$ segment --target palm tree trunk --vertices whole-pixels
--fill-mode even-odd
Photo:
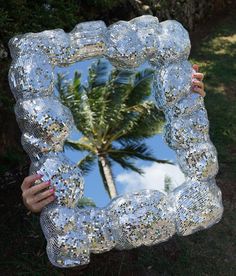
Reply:
[[[99,157],[98,157],[101,164],[104,176],[108,187],[108,191],[111,198],[113,198],[117,196],[117,192],[114,180],[112,175],[112,171],[111,170],[110,165],[106,156],[107,155],[99,155]]]

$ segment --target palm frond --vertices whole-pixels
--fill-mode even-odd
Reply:
[[[135,72],[127,70],[112,70],[110,81],[107,87],[106,93],[107,97],[106,112],[104,113],[104,117],[109,125],[109,130],[108,132],[112,133],[117,126],[117,125],[121,125],[124,120],[124,112],[126,108],[126,104],[125,103],[132,89],[133,84],[135,80]]]
[[[131,170],[136,172],[142,175],[144,172],[143,170],[135,166],[133,163],[122,157],[113,155],[109,155],[110,158],[117,163],[123,168],[127,170]]]
[[[74,120],[78,130],[90,136],[93,131],[93,113],[90,108],[88,98],[86,94],[86,88],[82,85],[81,80],[81,74],[76,71],[74,75],[74,78],[72,83],[68,81],[64,75],[58,74],[58,80],[56,86],[59,93],[60,99],[63,104],[69,108],[72,113]]]
[[[73,85],[73,92],[76,91],[80,91],[78,90],[82,87],[81,76],[81,72],[75,71],[73,81],[72,87]]]
[[[74,103],[76,101],[80,100],[83,89],[83,86],[81,82],[81,73],[80,73],[77,71],[75,71],[73,81],[68,81],[67,76],[64,74],[57,74],[57,81],[55,85],[60,97],[60,99],[66,106],[71,107],[70,105]]]
[[[108,61],[104,59],[99,59],[93,63],[89,69],[88,80],[89,85],[89,89],[90,91],[94,88],[98,86],[104,85],[109,81],[110,77],[110,65]]]
[[[149,98],[151,94],[151,89],[153,78],[154,70],[152,69],[146,68],[145,70],[137,72],[135,76],[135,80],[133,86],[133,87],[126,102],[127,106],[133,106],[141,103]]]
[[[85,137],[83,137],[77,141],[74,141],[67,139],[64,144],[65,146],[73,150],[77,150],[82,152],[85,151],[89,151],[94,153],[95,152],[95,148],[94,148],[92,143],[86,142],[82,139]]]
[[[124,146],[120,148],[116,148],[113,146],[109,151],[109,156],[114,157],[112,156],[129,159],[131,158],[134,159],[141,159],[146,161],[150,161],[159,163],[168,164],[173,164],[172,162],[168,160],[158,159],[152,154],[150,149],[149,149],[145,143],[136,143],[128,144],[122,143],[120,144]]]
[[[151,137],[157,134],[162,132],[163,127],[165,120],[163,112],[156,108],[155,104],[150,101],[146,101],[128,108],[124,109],[119,115],[124,118],[116,123],[117,124],[107,133],[107,137],[110,143],[115,140],[123,140],[125,139],[138,141],[147,138]]]
[[[116,76],[114,80],[114,84],[119,85],[123,84],[128,85],[133,85],[135,82],[135,76],[136,72],[133,70],[117,70]]]
[[[140,113],[138,118],[137,119],[136,124],[134,124],[132,129],[131,129],[120,138],[122,139],[131,139],[138,140],[152,137],[155,135],[162,133],[164,124],[165,122],[165,117],[162,111],[158,110],[155,106],[150,106],[150,109],[147,109],[147,112],[144,112]]]
[[[89,154],[87,155],[77,163],[78,166],[81,170],[83,175],[87,175],[92,169],[92,168],[94,165],[96,160],[96,156],[93,154]]]

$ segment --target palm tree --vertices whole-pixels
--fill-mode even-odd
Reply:
[[[111,198],[117,196],[117,192],[112,169],[113,162],[116,162],[125,169],[130,169],[141,174],[144,172],[134,164],[131,160],[138,159],[163,163],[172,163],[165,160],[160,160],[155,158],[146,144],[144,140],[161,132],[164,120],[164,116],[162,112],[156,108],[155,104],[148,99],[151,93],[151,84],[154,70],[148,69],[138,72],[126,70],[122,71],[117,69],[110,70],[108,61],[101,59],[91,65],[89,70],[87,87],[81,84],[81,74],[76,71],[72,82],[67,82],[65,76],[58,74],[58,78],[56,88],[62,103],[68,107],[72,112],[77,129],[81,132],[82,136],[79,140],[75,141],[67,139],[65,145],[73,149],[86,152],[86,156],[77,163],[84,174],[88,173],[96,161],[106,190]]]

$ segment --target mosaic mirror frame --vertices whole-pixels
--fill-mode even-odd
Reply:
[[[59,267],[69,267],[88,264],[90,260],[90,253],[102,253],[113,249],[126,250],[144,245],[149,246],[166,241],[174,235],[184,236],[209,227],[220,221],[223,211],[221,192],[214,180],[218,170],[217,152],[209,137],[209,123],[203,99],[199,94],[191,92],[191,78],[193,71],[192,66],[188,59],[191,47],[188,32],[180,23],[174,20],[159,21],[157,17],[146,15],[127,21],[119,21],[107,27],[103,21],[92,21],[80,23],[70,32],[66,34],[62,29],[49,30],[38,33],[28,33],[14,37],[8,42],[13,60],[9,72],[9,83],[16,102],[14,109],[17,121],[22,132],[21,144],[31,159],[30,173],[43,173],[42,182],[51,179],[51,186],[56,188],[56,200],[42,209],[40,216],[41,227],[47,240],[47,254],[52,264]],[[64,143],[74,127],[73,117],[69,109],[63,105],[53,93],[54,85],[53,67],[64,66],[93,57],[106,57],[116,68],[131,70],[147,61],[155,70],[153,78],[153,91],[158,108],[164,111],[166,121],[164,129],[164,137],[167,144],[176,152],[178,164],[185,175],[186,181],[167,195],[157,190],[146,189],[115,197],[105,208],[86,206],[80,209],[77,205],[78,200],[83,197],[84,183],[80,170],[63,152]]]

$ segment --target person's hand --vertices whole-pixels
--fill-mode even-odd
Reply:
[[[205,97],[206,94],[204,90],[204,85],[203,80],[204,76],[203,74],[198,72],[199,68],[200,67],[196,64],[194,64],[193,67],[193,69],[197,72],[192,75],[192,79],[196,78],[198,80],[192,80],[192,91],[198,93],[202,96]]]
[[[32,186],[36,180],[39,180],[42,176],[39,174],[36,174],[25,177],[21,186],[23,202],[26,208],[35,213],[41,212],[44,206],[45,206],[51,202],[55,199],[55,193],[54,195],[55,190],[53,189],[48,190],[47,188],[50,186],[50,181],[43,182],[37,185],[33,186]]]

